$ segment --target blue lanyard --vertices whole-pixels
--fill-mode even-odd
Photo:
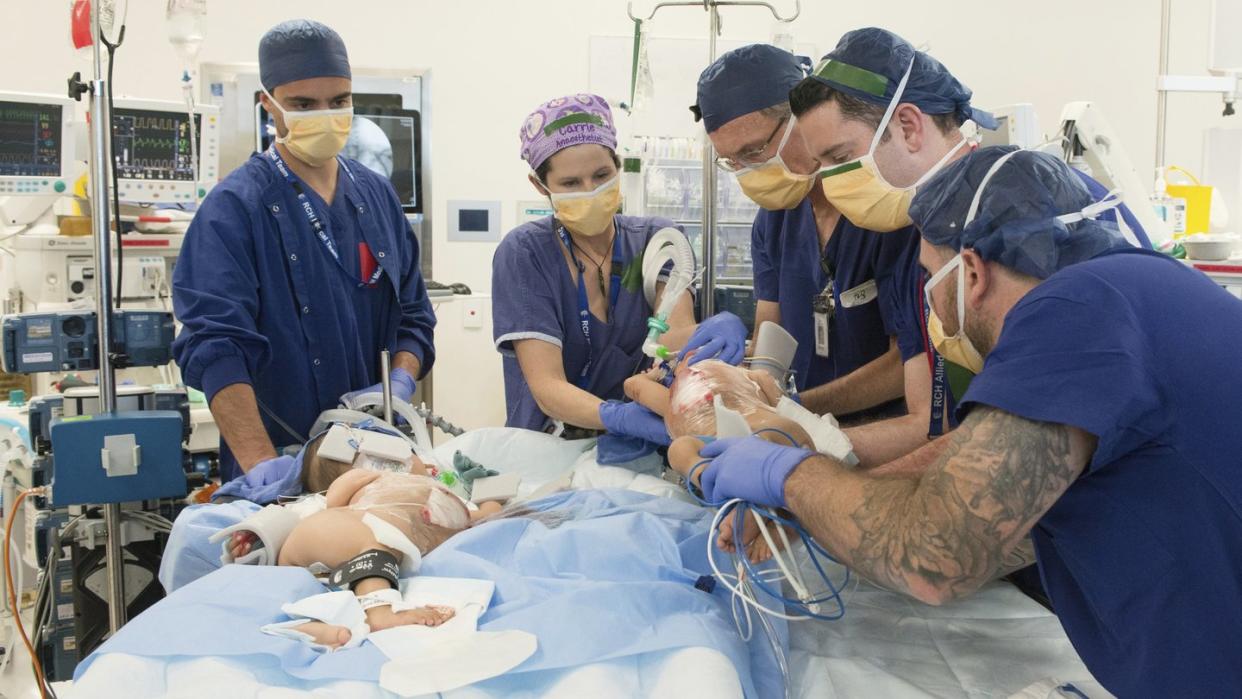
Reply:
[[[594,354],[591,338],[592,318],[584,280],[586,267],[577,260],[572,242],[565,228],[562,225],[559,229],[559,234],[568,251],[573,262],[578,271],[578,284],[577,293],[578,299],[580,328],[588,347],[587,359],[575,383],[579,389],[586,390],[590,382],[590,372],[593,364]],[[615,233],[614,239],[609,298],[609,315],[611,317],[618,301],[621,284],[619,269],[622,264],[621,255],[621,236]]]
[[[350,278],[355,278],[343,265],[336,245],[305,192],[301,182],[288,167],[273,145],[265,153],[296,193],[299,203],[307,217],[308,222],[318,239],[342,271]],[[370,278],[365,281],[357,282],[358,289],[374,285],[383,274],[383,269],[378,263]],[[338,156],[337,161],[352,182],[356,183],[357,180],[343,160]]]
[[[932,379],[930,419],[928,433],[929,438],[939,437],[944,434],[944,418],[950,398],[948,391],[946,375],[945,360],[935,349],[931,342],[927,332],[927,321],[930,315],[930,309],[926,303],[925,296],[922,292],[925,275],[921,275],[917,291],[918,302],[923,309],[924,321],[922,325],[924,344],[931,366]]]

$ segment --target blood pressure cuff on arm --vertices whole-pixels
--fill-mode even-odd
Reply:
[[[391,553],[377,549],[371,549],[356,556],[331,572],[328,581],[329,586],[339,590],[348,589],[352,590],[358,582],[366,578],[381,578],[387,581],[393,589],[397,589],[400,572],[399,559]]]

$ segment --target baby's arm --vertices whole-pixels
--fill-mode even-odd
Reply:
[[[748,378],[757,384],[766,403],[774,408],[784,394],[781,390],[775,379],[768,373],[762,370],[748,370],[744,371]]]
[[[670,400],[670,389],[661,384],[651,373],[650,372],[632,376],[625,381],[624,386],[625,395],[632,400],[646,407],[662,417],[667,417]]]
[[[352,469],[342,474],[333,481],[326,492],[326,504],[328,508],[347,506],[355,495],[360,489],[380,478],[381,472],[361,469]]]

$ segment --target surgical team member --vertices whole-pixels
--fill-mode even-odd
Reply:
[[[772,45],[754,44],[725,53],[699,76],[695,114],[701,119],[719,156],[716,163],[736,177],[743,192],[762,208],[751,229],[756,305],[755,326],[767,320],[780,324],[799,341],[792,366],[803,404],[813,411],[840,416],[881,406],[880,414],[902,413],[903,374],[895,341],[895,323],[888,310],[894,307],[893,267],[906,249],[917,247],[917,236],[912,229],[880,236],[856,226],[828,201],[815,176],[819,166],[796,133],[788,99],[789,91],[805,77],[810,62]],[[705,326],[687,346],[709,331]]]
[[[622,403],[624,380],[638,371],[644,359],[641,349],[652,313],[643,293],[641,260],[648,241],[658,230],[675,226],[670,220],[617,215],[621,201],[616,132],[611,111],[604,99],[587,93],[553,99],[536,109],[520,128],[521,156],[532,170],[529,178],[536,191],[550,199],[555,215],[517,227],[502,240],[493,260],[493,336],[504,363],[508,426],[546,431],[556,420],[574,428],[566,436],[601,431],[667,444],[669,440],[662,419],[637,403]],[[676,305],[662,342],[674,350],[681,347],[694,323],[689,295]]]
[[[810,153],[823,167],[820,180],[825,198],[856,226],[889,235],[910,230],[909,204],[921,186],[941,168],[968,153],[973,146],[961,130],[968,120],[980,127],[994,128],[992,116],[971,106],[972,91],[955,78],[944,65],[890,31],[872,27],[848,32],[789,96],[799,134]],[[933,349],[921,289],[924,282],[916,245],[905,248],[900,258],[892,261],[892,287],[900,291],[887,297],[904,368],[904,391],[909,414],[847,429],[863,467],[881,465],[910,452],[954,425],[945,363]],[[1151,247],[1142,229],[1123,206],[1123,216],[1144,247]],[[1090,177],[1077,173],[1097,199],[1107,191]]]
[[[1093,220],[1099,207],[1079,178],[1055,156],[1009,148],[987,148],[956,162],[917,194],[910,212],[923,236],[920,258],[930,275],[925,294],[946,336],[939,345],[949,358],[983,357],[983,366],[959,404],[960,428],[909,456],[913,478],[871,476],[816,455],[753,438],[710,443],[702,453],[716,458],[702,475],[703,491],[715,502],[735,497],[790,510],[821,544],[869,579],[935,604],[967,594],[992,577],[1027,534],[1033,539],[1045,588],[1071,641],[1094,677],[1116,696],[1237,696],[1242,693],[1242,545],[1242,431],[1235,425],[1242,412],[1242,367],[1235,358],[1242,341],[1242,304],[1202,274],[1156,252],[1132,249],[1111,221]]]
[[[379,353],[385,348],[393,352],[393,393],[407,402],[434,360],[433,331],[435,320],[420,273],[418,247],[390,182],[365,166],[338,156],[349,135],[352,118],[351,71],[344,43],[335,31],[314,21],[291,20],[273,27],[259,41],[262,105],[272,115],[277,131],[276,143],[235,170],[203,201],[188,231],[173,279],[174,309],[183,326],[173,348],[187,384],[204,390],[222,437],[220,476],[227,481],[243,473],[258,486],[289,468],[293,457],[277,456],[275,445],[301,443],[320,411],[334,407],[345,392],[360,390],[378,380]]]

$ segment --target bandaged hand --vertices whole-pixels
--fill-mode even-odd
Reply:
[[[797,466],[815,453],[807,449],[781,446],[755,436],[721,439],[706,444],[699,452],[701,457],[711,461],[699,471],[699,484],[705,501],[719,505],[733,499],[739,499],[767,507],[786,507],[785,482]]]
[[[736,315],[728,312],[721,312],[702,321],[681,351],[682,356],[687,356],[693,352],[694,356],[688,358],[689,365],[708,359],[718,359],[732,365],[738,365],[743,358],[748,333],[744,324]]]
[[[254,544],[259,541],[259,537],[254,532],[248,531],[236,531],[231,535],[228,547],[229,553],[235,560],[243,557],[250,553]]]

